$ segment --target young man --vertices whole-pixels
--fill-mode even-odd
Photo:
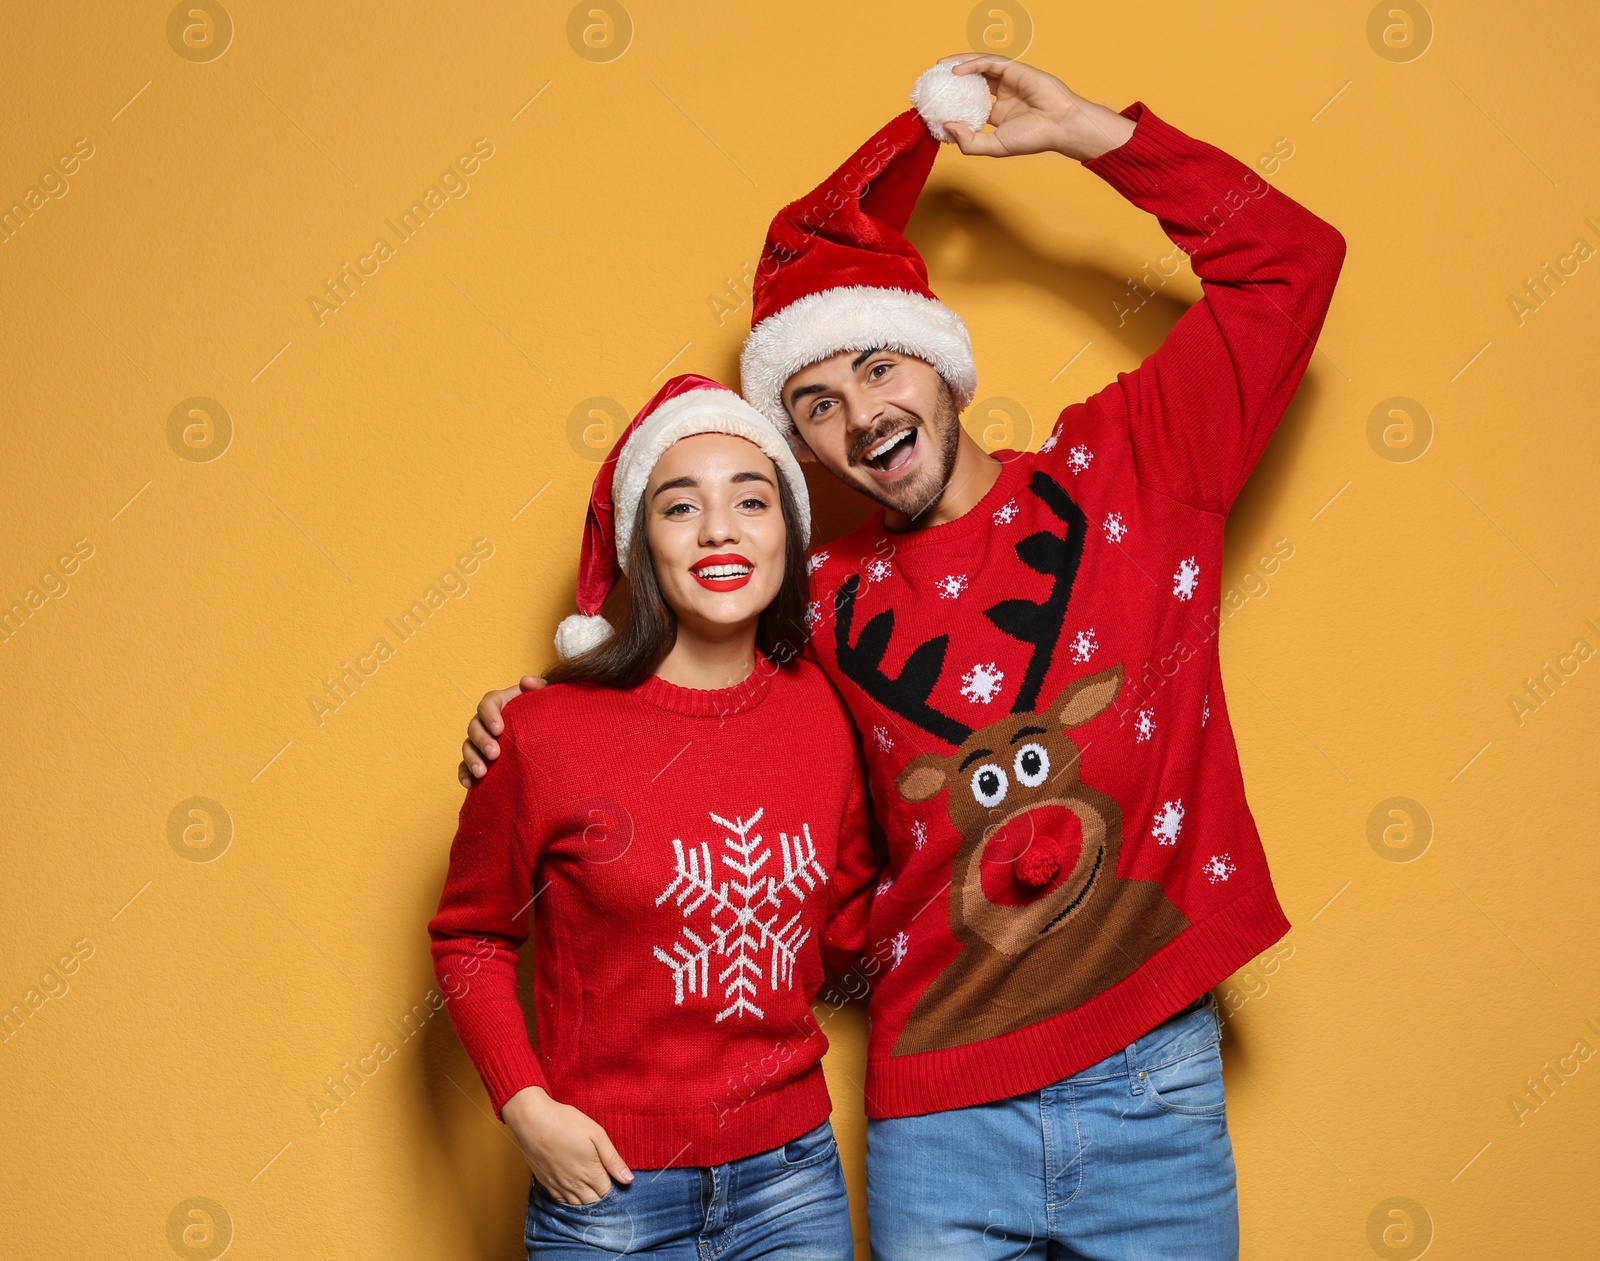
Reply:
[[[1119,113],[1083,99],[1047,72],[982,54],[946,58],[919,81],[913,108],[892,121],[813,192],[780,211],[767,236],[741,368],[745,396],[829,471],[882,506],[863,527],[812,554],[811,650],[841,691],[862,734],[889,862],[871,909],[869,936],[868,1209],[875,1258],[1229,1258],[1238,1251],[1235,1175],[1222,1084],[1215,986],[1289,930],[1248,806],[1219,675],[1217,637],[1224,519],[1305,373],[1343,261],[1343,236],[1228,155],[1175,129],[1138,101]],[[1074,159],[1157,219],[1190,260],[1205,293],[1141,367],[1065,410],[1038,452],[986,455],[958,423],[977,383],[966,327],[930,291],[921,257],[901,235],[937,152],[939,139],[984,157],[1053,152]],[[485,696],[464,747],[464,784],[492,757],[506,691]]]

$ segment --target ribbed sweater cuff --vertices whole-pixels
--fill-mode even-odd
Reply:
[[[502,1120],[501,1110],[506,1102],[520,1090],[532,1086],[548,1089],[547,1079],[530,1044],[524,1039],[522,1044],[500,1045],[483,1053],[474,1064],[489,1096],[496,1118]]]
[[[1081,162],[1084,167],[1100,176],[1123,195],[1131,199],[1159,188],[1167,176],[1178,170],[1193,153],[1195,141],[1157,116],[1139,100],[1119,112],[1136,123],[1135,131],[1123,144],[1097,157]]]

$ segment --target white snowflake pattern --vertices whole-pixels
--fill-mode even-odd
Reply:
[[[1069,470],[1075,474],[1086,471],[1095,456],[1086,445],[1078,444],[1070,449],[1066,463]]]
[[[726,830],[719,859],[734,875],[718,883],[708,841],[691,842],[686,850],[681,838],[673,838],[675,875],[656,900],[657,907],[671,897],[686,921],[705,908],[699,929],[686,922],[670,953],[657,946],[653,955],[672,970],[676,1005],[683,1005],[685,994],[710,997],[712,954],[729,961],[715,976],[725,1007],[715,1015],[716,1023],[731,1015],[765,1017],[756,1000],[763,979],[770,990],[792,987],[794,965],[812,930],[802,927],[799,908],[783,919],[789,906],[802,901],[828,879],[805,822],[798,834],[779,832],[783,874],[761,874],[774,852],[754,828],[764,813],[764,807],[746,819],[729,820],[708,811],[711,820]]]
[[[1152,835],[1158,838],[1158,843],[1162,845],[1175,844],[1180,833],[1185,813],[1181,799],[1164,802],[1160,809],[1156,811],[1153,820]]]
[[[940,598],[954,599],[959,597],[968,587],[968,580],[966,574],[951,574],[937,581],[936,586]]]
[[[1054,449],[1060,439],[1062,431],[1060,425],[1058,424],[1044,442],[1040,445],[1040,453],[1048,453]]]
[[[829,560],[829,553],[825,550],[821,550],[813,553],[808,559],[807,564],[807,570],[808,574],[815,574],[818,569]]]
[[[805,617],[808,629],[814,631],[823,619],[823,605],[821,600],[810,600],[806,608]]]
[[[1211,883],[1215,884],[1226,880],[1237,870],[1229,853],[1224,852],[1211,857],[1202,865]]]
[[[1181,599],[1188,600],[1192,598],[1200,571],[1195,558],[1192,556],[1182,561],[1174,575],[1174,584],[1173,593]]]
[[[901,931],[891,939],[891,970],[899,965],[906,955],[909,943],[907,932]]]
[[[890,561],[882,557],[869,560],[864,567],[865,576],[869,582],[878,582],[887,579],[892,573],[892,565]]]
[[[962,676],[961,695],[969,700],[987,704],[996,699],[1005,676],[996,663],[990,662],[975,665]]]
[[[884,895],[893,884],[895,879],[890,875],[886,875],[877,886],[875,891],[875,895]]]
[[[922,820],[915,820],[912,824],[912,833],[914,848],[920,850],[927,842],[927,824]]]
[[[1094,628],[1090,627],[1078,630],[1069,642],[1069,649],[1072,660],[1079,663],[1086,662],[1099,647]]]
[[[1205,727],[1208,721],[1210,712],[1209,699],[1208,695],[1203,699],[1203,704],[1201,722],[1202,727]]]
[[[1153,710],[1149,708],[1143,708],[1138,711],[1135,721],[1135,736],[1136,742],[1142,743],[1151,739],[1156,728],[1156,723]]]
[[[1103,528],[1106,539],[1112,542],[1119,542],[1126,536],[1128,529],[1121,514],[1116,511],[1107,516],[1103,523]]]
[[[874,743],[879,750],[886,753],[894,747],[894,741],[892,735],[885,726],[874,726],[871,733]]]
[[[994,511],[993,518],[994,523],[998,525],[1010,524],[1019,514],[1020,510],[1017,500],[1013,498]]]

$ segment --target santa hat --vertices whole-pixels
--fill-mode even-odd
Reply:
[[[804,452],[781,396],[783,384],[797,371],[843,350],[890,348],[926,360],[947,380],[961,408],[971,401],[977,385],[970,337],[962,320],[930,291],[924,260],[903,234],[941,143],[955,139],[943,125],[954,120],[980,132],[988,119],[992,100],[983,74],[955,75],[950,64],[936,64],[919,78],[910,97],[915,106],[889,122],[817,188],[780,211],[769,228],[753,287],[752,328],[740,357],[743,396]]]
[[[570,658],[599,645],[613,633],[600,610],[625,568],[635,517],[652,469],[668,448],[682,438],[703,433],[725,433],[748,440],[771,458],[794,500],[802,549],[809,544],[810,508],[804,476],[791,449],[770,423],[728,387],[703,376],[684,374],[670,379],[644,406],[623,431],[596,476],[591,493],[580,555],[576,602],[579,612],[561,621],[554,641],[561,658]]]

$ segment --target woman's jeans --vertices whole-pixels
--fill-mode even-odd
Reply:
[[[621,1255],[688,1261],[744,1261],[748,1258],[793,1259],[797,1261],[850,1261],[854,1254],[846,1190],[831,1124],[826,1122],[781,1147],[720,1165],[636,1171],[632,1185],[617,1184],[593,1204],[570,1204],[554,1199],[533,1179],[525,1226],[525,1242],[529,1258],[582,1259]]]
[[[1024,1258],[1058,1261],[1236,1261],[1239,1245],[1235,1166],[1225,1113],[1217,1001],[1209,994],[1101,1062],[1032,1093],[972,1107],[903,1118],[868,1120],[868,1213],[874,1261],[1009,1261]]]

